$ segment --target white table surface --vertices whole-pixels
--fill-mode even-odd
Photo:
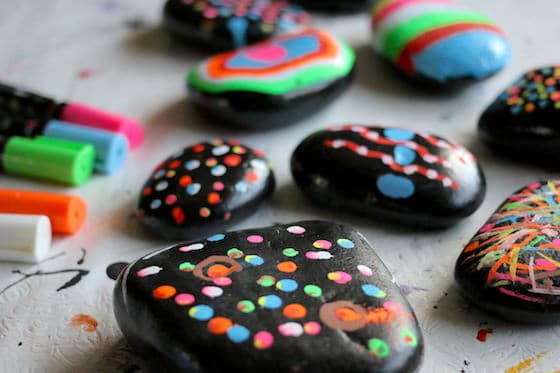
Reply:
[[[235,138],[264,150],[275,166],[278,185],[273,198],[239,228],[316,218],[337,220],[357,227],[370,241],[401,284],[424,289],[414,291],[407,296],[420,321],[426,346],[421,372],[513,372],[551,372],[560,370],[560,327],[510,324],[472,308],[459,297],[453,278],[454,262],[465,244],[504,198],[516,189],[536,180],[557,176],[552,170],[524,165],[494,156],[476,137],[476,123],[481,110],[525,69],[558,62],[558,36],[560,32],[560,7],[555,0],[514,1],[508,0],[463,0],[464,4],[487,14],[505,29],[512,41],[514,53],[511,65],[497,76],[457,91],[437,94],[421,90],[397,77],[369,48],[368,16],[315,17],[315,23],[348,40],[357,50],[359,72],[355,84],[340,99],[320,113],[293,126],[262,132],[242,132],[198,116],[186,102],[185,74],[204,54],[183,46],[159,28],[162,1],[146,0],[1,0],[0,5],[0,80],[37,90],[64,100],[76,100],[138,118],[146,130],[148,141],[131,155],[123,169],[112,176],[96,176],[85,186],[70,188],[5,176],[0,177],[0,187],[75,193],[89,202],[89,216],[82,230],[73,237],[56,237],[51,255],[63,254],[38,266],[0,262],[0,290],[23,277],[12,270],[29,273],[74,269],[90,270],[77,285],[60,291],[55,290],[73,277],[74,273],[30,277],[0,294],[0,372],[148,372],[151,368],[127,346],[112,314],[112,280],[104,273],[109,263],[131,261],[167,243],[143,233],[132,216],[138,191],[154,166],[174,151],[198,141],[218,137]],[[323,127],[342,123],[396,125],[432,132],[464,144],[478,156],[487,175],[488,193],[478,212],[449,230],[428,232],[321,209],[307,201],[294,185],[289,170],[290,153],[304,136]],[[98,321],[97,331],[89,332],[69,325],[75,314],[88,314]],[[480,328],[494,329],[484,344],[475,338]],[[82,264],[77,264],[82,254],[81,247],[88,251]]]

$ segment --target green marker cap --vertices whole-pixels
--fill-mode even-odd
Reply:
[[[95,151],[92,145],[78,142],[42,137],[29,138],[13,137],[6,142],[2,159],[3,166],[6,173],[27,177],[44,179],[71,185],[80,185],[86,182],[92,174],[95,160]]]

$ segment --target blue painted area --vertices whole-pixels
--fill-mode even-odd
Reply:
[[[227,335],[230,340],[235,343],[240,343],[244,342],[249,339],[250,335],[250,331],[245,327],[241,325],[237,325],[230,327],[227,331]]]
[[[207,238],[208,241],[213,242],[220,241],[224,239],[225,237],[225,235],[223,234],[217,234]]]
[[[368,296],[380,298],[384,298],[386,295],[386,293],[377,287],[373,285],[369,284],[365,284],[361,286],[363,293]]]
[[[233,43],[235,47],[241,47],[246,45],[247,41],[246,36],[248,25],[248,20],[244,18],[240,17],[231,17],[227,22],[227,26],[233,39]]]
[[[287,292],[291,292],[295,291],[298,287],[298,283],[294,280],[290,279],[283,279],[279,281],[278,281],[276,285],[277,288],[282,291]]]
[[[416,152],[411,149],[401,145],[399,145],[395,147],[394,152],[394,158],[396,163],[403,166],[411,164],[416,158]]]
[[[282,305],[282,299],[279,297],[275,295],[267,295],[262,297],[260,297],[258,302],[260,306],[266,309],[277,309],[281,307]]]
[[[395,141],[406,141],[411,140],[415,137],[415,133],[414,132],[402,129],[394,128],[384,129],[384,135],[388,138]]]
[[[206,321],[213,317],[214,313],[214,309],[209,306],[203,304],[192,307],[189,311],[189,315],[193,318],[200,321]]]
[[[509,61],[511,57],[511,45],[504,37],[491,31],[473,30],[449,37],[435,43],[412,57],[416,72],[440,82],[467,77],[481,79],[491,75],[502,69]]]
[[[377,186],[381,193],[388,197],[396,199],[408,198],[412,196],[415,191],[415,187],[412,181],[405,177],[399,176],[392,174],[386,174],[379,177],[377,181]]]
[[[274,44],[276,46],[284,49],[285,53],[284,57],[280,59],[268,61],[261,61],[250,58],[246,53],[240,52],[227,61],[227,67],[230,69],[254,69],[256,70],[269,68],[288,63],[300,58],[304,58],[311,54],[315,53],[320,48],[320,43],[317,37],[312,35],[301,35],[303,36],[292,38],[292,39],[280,41]]]

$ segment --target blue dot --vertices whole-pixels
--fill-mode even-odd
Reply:
[[[222,240],[226,237],[225,236],[224,234],[217,234],[207,238],[208,241],[214,242]]]
[[[337,240],[337,244],[343,248],[348,249],[353,249],[355,246],[354,242],[350,240],[343,238],[341,238]]]
[[[248,188],[247,189],[247,184],[244,182],[239,182],[235,185],[236,191],[237,191],[241,193],[245,193],[246,192]]]
[[[196,160],[190,160],[186,162],[184,166],[187,170],[193,170],[199,167],[200,167],[200,161]]]
[[[388,197],[396,199],[403,198],[407,198],[412,196],[415,191],[415,187],[412,181],[407,178],[391,174],[386,174],[379,177],[377,181],[377,186],[381,193]]]
[[[282,291],[287,292],[291,292],[295,291],[298,287],[298,283],[294,280],[290,279],[283,279],[279,281],[278,281],[276,285],[277,288]]]
[[[394,158],[396,163],[403,166],[411,164],[415,159],[416,157],[416,152],[411,149],[404,146],[399,145],[395,147],[394,152]]]
[[[227,335],[230,340],[235,343],[240,343],[244,342],[249,339],[250,333],[250,331],[245,327],[241,325],[237,325],[230,327],[227,331]]]
[[[279,297],[275,295],[267,295],[260,297],[258,300],[258,304],[262,307],[266,309],[276,309],[281,307],[282,305],[282,299]]]
[[[387,138],[398,141],[404,141],[411,140],[415,137],[415,133],[410,131],[401,129],[394,128],[384,129],[384,133]]]
[[[259,266],[263,264],[264,263],[264,259],[262,257],[255,255],[248,255],[245,257],[245,261],[250,264],[254,266]]]
[[[205,305],[201,304],[203,305],[199,305],[192,307],[189,311],[189,316],[197,320],[202,321],[206,321],[213,317],[214,313],[214,310],[209,306]]]
[[[197,183],[194,183],[187,186],[186,191],[188,194],[192,196],[197,194],[200,190],[201,189],[201,185]]]
[[[382,290],[375,286],[370,284],[366,284],[361,286],[362,290],[363,291],[365,295],[373,297],[382,298],[386,297],[386,293]]]

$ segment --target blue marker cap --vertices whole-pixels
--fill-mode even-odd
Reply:
[[[112,132],[92,128],[56,120],[52,120],[47,123],[43,132],[43,136],[48,137],[81,142],[91,144],[95,149],[96,154],[95,165],[95,171],[109,174],[118,170],[123,164],[128,154],[129,146],[126,137]]]

